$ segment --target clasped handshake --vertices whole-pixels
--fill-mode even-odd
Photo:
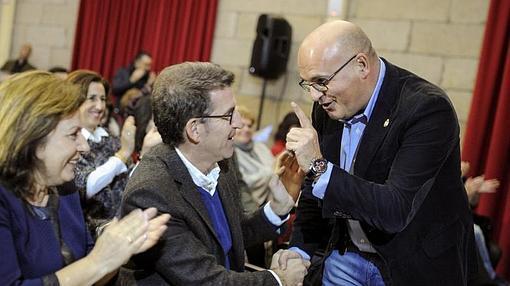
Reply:
[[[299,253],[288,250],[280,250],[274,254],[272,258],[270,269],[277,274],[281,281],[282,285],[288,286],[293,285],[303,285],[303,280],[305,276],[310,265],[309,261],[302,258]]]

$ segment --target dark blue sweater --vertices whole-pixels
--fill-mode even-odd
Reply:
[[[221,200],[220,200],[217,189],[212,197],[206,190],[199,187],[199,191],[201,195],[203,201],[208,211],[209,217],[212,222],[214,229],[222,247],[225,258],[225,267],[230,270],[230,263],[228,255],[232,247],[232,240],[228,221],[225,215]]]
[[[29,211],[22,201],[0,185],[0,285],[42,285],[41,277],[55,272],[64,266],[59,240],[55,235],[52,224],[49,219],[44,220],[37,217]],[[78,193],[74,193],[59,197],[59,206],[58,210],[61,233],[63,239],[76,260],[85,256],[92,247],[93,243],[85,225]]]

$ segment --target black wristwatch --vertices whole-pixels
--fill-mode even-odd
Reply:
[[[315,180],[316,179],[321,175],[326,172],[327,168],[327,160],[323,158],[313,159],[310,165],[309,169],[306,175],[309,179]]]

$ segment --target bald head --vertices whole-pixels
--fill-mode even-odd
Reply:
[[[298,65],[301,81],[300,85],[309,90],[312,99],[321,105],[332,119],[345,119],[350,118],[365,107],[368,102],[377,81],[380,67],[379,60],[367,36],[359,27],[352,23],[344,21],[331,21],[320,26],[309,34],[303,41],[298,52]]]
[[[326,61],[339,56],[348,57],[357,53],[364,53],[371,56],[375,56],[375,53],[372,48],[371,42],[361,28],[350,22],[344,21],[331,21],[320,26],[310,33],[303,41],[299,49],[299,57],[306,57],[312,60],[321,60]]]

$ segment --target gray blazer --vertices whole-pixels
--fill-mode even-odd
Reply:
[[[121,273],[130,273],[130,279],[134,279],[138,285],[278,285],[276,280],[269,271],[253,272],[244,272],[244,247],[276,238],[277,234],[276,229],[267,219],[261,209],[249,217],[243,215],[239,194],[236,170],[230,159],[219,163],[221,170],[217,189],[219,193],[231,232],[232,248],[229,254],[231,271],[224,267],[225,258],[220,243],[199,192],[184,164],[176,153],[174,148],[165,144],[160,144],[146,154],[127,185],[122,202],[121,211],[122,216],[136,208],[156,207],[161,213],[169,213],[172,217],[168,224],[168,228],[157,245],[146,252],[133,257],[131,270],[124,269]]]

